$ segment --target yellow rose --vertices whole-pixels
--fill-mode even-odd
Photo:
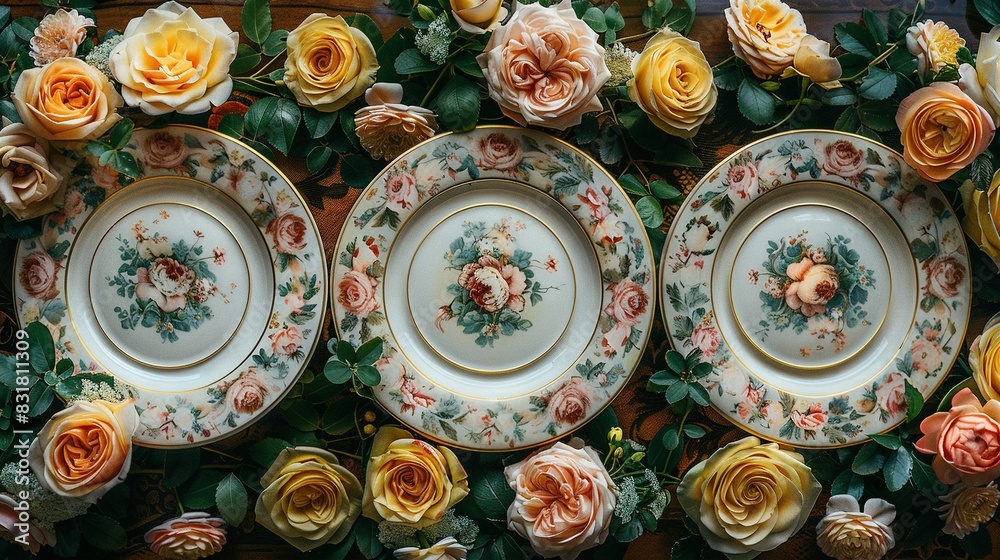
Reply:
[[[969,365],[972,370],[972,376],[982,395],[989,400],[1000,400],[1000,322],[997,322],[988,328],[972,342],[969,354]]]
[[[700,49],[701,45],[666,27],[649,40],[642,52],[632,60],[631,67],[634,78],[628,81],[629,96],[649,115],[653,123],[667,133],[684,138],[692,138],[714,109],[717,98],[717,89],[714,83],[712,68]]]
[[[123,105],[123,100],[103,73],[78,58],[61,58],[42,67],[25,70],[18,79],[11,98],[23,123],[41,138],[53,141],[77,141],[98,138],[121,118],[115,111]]]
[[[469,492],[467,474],[455,455],[451,450],[443,446],[435,448],[423,441],[412,438],[412,434],[404,430],[391,427],[383,427],[375,435],[370,459],[366,474],[366,482],[362,510],[365,516],[375,520],[409,524],[418,528],[437,522],[446,511],[464,498]]]
[[[464,31],[474,34],[481,34],[492,30],[499,25],[500,21],[506,17],[508,11],[502,5],[502,0],[449,0],[454,19]]]
[[[935,22],[929,19],[923,22],[919,22],[907,29],[906,45],[909,52],[917,58],[919,73],[923,75],[937,73],[947,65],[957,65],[957,56],[959,49],[965,45],[965,41],[958,32],[942,22]]]
[[[1000,71],[1000,24],[987,33],[981,34],[975,67],[967,63],[963,63],[959,67],[960,78],[959,83],[963,90],[977,103],[988,110],[994,120],[995,125],[1000,119]]]
[[[117,403],[102,401],[77,401],[67,408],[53,415],[44,426],[30,446],[28,454],[31,466],[43,487],[61,496],[78,498],[89,503],[94,503],[114,486],[125,480],[130,467],[132,451],[132,438],[139,424],[138,414],[131,399]]]
[[[828,82],[834,82],[842,76],[842,68],[838,59],[830,56],[830,44],[811,35],[805,35],[802,40],[793,60],[794,71],[809,78],[813,82],[822,85],[828,83],[827,87],[837,86]]]
[[[951,83],[935,82],[910,94],[901,103],[895,117],[896,124],[901,132],[904,160],[918,171],[923,178],[936,182],[943,181],[968,165],[989,146],[995,132],[993,120],[987,112],[977,104],[957,86]]]
[[[301,551],[307,551],[327,543],[335,544],[341,542],[349,533],[361,510],[362,485],[353,474],[341,465],[333,454],[325,450],[309,447],[284,448],[260,481],[263,489],[256,503],[255,514],[257,522],[283,538]]]
[[[284,83],[294,95],[299,104],[327,112],[337,111],[364,93],[374,82],[379,67],[374,48],[364,32],[349,26],[341,16],[331,17],[323,14],[315,13],[306,18],[287,38]]]
[[[19,220],[33,218],[55,210],[54,200],[59,198],[58,193],[63,190],[73,166],[72,162],[57,152],[51,149],[47,141],[37,138],[27,126],[21,123],[13,123],[0,130],[0,209],[15,216]]]
[[[971,181],[967,181],[959,188],[966,214],[961,221],[966,233],[994,263],[1000,266],[1000,173],[994,175],[992,182],[986,191],[979,191]]]
[[[822,488],[799,454],[781,450],[776,443],[761,444],[760,440],[751,436],[725,446],[717,451],[708,459],[692,467],[684,476],[677,489],[678,498],[685,512],[698,527],[701,534],[711,548],[729,555],[745,555],[749,557],[775,548],[787,540],[804,526]]]
[[[232,80],[229,74],[229,66],[235,58],[239,35],[231,30],[220,17],[203,19],[192,10],[170,0],[158,8],[147,10],[143,16],[130,21],[123,34],[123,40],[111,51],[108,65],[113,76],[122,86],[122,94],[128,106],[137,106],[147,114],[158,115],[174,111],[184,114],[199,114],[225,102],[232,91]]]
[[[790,7],[779,0],[730,0],[730,7],[725,10],[728,35],[736,56],[748,63],[755,75],[763,79],[780,74],[792,64],[801,42],[806,33],[806,27],[800,12]]]

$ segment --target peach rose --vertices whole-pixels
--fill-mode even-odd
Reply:
[[[30,297],[42,300],[50,300],[58,296],[60,292],[56,287],[58,271],[61,267],[46,251],[34,251],[24,258],[19,276],[19,280],[26,293]]]
[[[284,84],[292,92],[299,104],[325,112],[337,111],[361,95],[374,83],[379,66],[374,48],[367,36],[360,30],[350,27],[340,15],[333,17],[320,13],[314,13],[301,22],[287,37]]]
[[[710,458],[692,467],[684,476],[677,488],[678,500],[688,516],[698,527],[701,535],[712,549],[731,555],[750,557],[775,548],[786,541],[804,526],[822,488],[799,453],[781,450],[776,443],[761,444],[760,440],[751,436],[729,444],[712,454]]]
[[[825,555],[838,559],[875,560],[883,558],[895,545],[894,533],[890,527],[896,516],[895,506],[884,500],[877,498],[869,499],[862,508],[855,497],[845,494],[831,496],[827,504],[826,514],[817,525],[817,541]]]
[[[61,9],[47,15],[40,21],[29,42],[30,48],[30,55],[37,66],[43,66],[63,57],[74,57],[79,47],[86,39],[89,27],[95,27],[95,22],[91,18],[80,15],[76,9],[67,10]]]
[[[549,414],[557,424],[566,424],[571,425],[581,422],[586,416],[591,402],[590,393],[582,379],[574,376],[570,381],[564,383],[550,396],[547,409]]]
[[[131,19],[123,34],[123,39],[111,52],[108,63],[112,75],[122,86],[122,94],[128,106],[137,106],[147,114],[158,115],[174,111],[183,114],[196,114],[204,112],[226,101],[232,91],[233,84],[229,72],[230,65],[236,56],[239,34],[228,27],[221,17],[203,19],[191,8],[186,8],[170,0],[157,8],[147,10],[143,16]]]
[[[474,34],[480,34],[494,30],[507,15],[507,9],[503,7],[502,0],[450,0],[451,13],[462,30]]]
[[[617,324],[625,326],[635,326],[646,311],[649,298],[641,286],[628,279],[624,279],[619,282],[613,284],[607,288],[611,293],[610,301],[604,312],[614,318]]]
[[[849,140],[838,140],[823,147],[822,169],[827,173],[856,181],[867,167],[866,157],[864,151],[855,147]]]
[[[347,537],[355,521],[361,513],[362,485],[348,469],[340,465],[335,455],[325,450],[311,447],[298,447],[283,449],[261,479],[263,490],[255,505],[255,520],[303,552],[311,550],[322,545],[339,543]]]
[[[937,255],[931,259],[924,261],[920,268],[926,273],[927,280],[926,291],[930,294],[942,299],[948,299],[957,296],[966,281],[966,266],[953,254]]]
[[[66,184],[74,164],[60,154],[50,149],[48,142],[39,138],[23,123],[14,123],[0,129],[0,209],[5,214],[12,214],[18,220],[30,219],[53,211],[57,208],[53,202]]]
[[[895,117],[896,124],[901,132],[904,160],[918,171],[923,178],[936,182],[945,180],[961,169],[967,166],[988,147],[994,136],[995,128],[993,120],[987,111],[978,105],[957,86],[951,83],[935,82],[910,94],[901,103]]]
[[[961,481],[970,486],[983,485],[1000,476],[1000,401],[990,400],[983,406],[969,388],[964,388],[953,397],[951,410],[933,414],[922,421],[920,427],[924,435],[914,445],[921,452],[935,455],[932,466],[938,478],[947,485]]]
[[[962,219],[962,225],[965,232],[979,248],[1000,267],[1000,173],[994,175],[990,185],[985,191],[979,191],[971,181],[964,181],[959,190],[962,198],[965,215]]]
[[[132,438],[138,426],[138,415],[131,399],[119,403],[77,401],[65,409],[54,414],[44,426],[30,446],[28,453],[32,469],[45,488],[61,496],[77,498],[89,503],[94,503],[113,487],[125,479],[130,468],[132,452]]]
[[[119,184],[120,173],[110,165],[100,165],[97,158],[90,158],[91,168],[91,177],[97,186],[101,187],[111,192],[118,190]]]
[[[970,346],[968,363],[972,371],[972,376],[982,395],[991,400],[1000,400],[1000,322],[995,322],[974,339]]]
[[[842,74],[842,69],[839,59],[830,56],[830,44],[811,35],[807,34],[802,37],[799,47],[794,54],[792,69],[797,73],[807,77],[812,81],[826,88],[836,87]],[[788,69],[782,74],[788,76]]]
[[[40,138],[52,141],[80,141],[100,137],[122,117],[115,112],[124,102],[105,75],[82,60],[75,58],[61,58],[41,68],[32,68],[22,72],[12,93],[11,99],[23,123]]]
[[[807,317],[811,317],[817,314],[825,312],[825,306],[836,294],[839,287],[839,277],[833,266],[826,264],[815,264],[809,257],[788,266],[786,273],[792,281],[785,289],[785,296],[786,304],[794,310],[798,310]]]
[[[691,40],[668,27],[664,27],[648,41],[642,52],[631,61],[633,77],[628,82],[629,97],[647,114],[655,125],[669,134],[683,138],[691,138],[697,134],[701,126],[714,110],[718,94],[711,67],[697,42]]]
[[[817,402],[811,404],[807,411],[793,410],[790,416],[795,425],[805,430],[817,430],[825,424],[827,419],[827,415],[822,409],[822,404]]]
[[[504,134],[498,133],[491,133],[479,139],[474,153],[477,167],[484,170],[496,170],[511,174],[515,173],[523,158],[521,144]]]
[[[372,312],[378,309],[379,305],[375,297],[375,290],[378,285],[377,279],[370,277],[362,271],[351,270],[346,272],[338,284],[338,301],[344,308],[346,312],[352,313],[361,318],[365,318]]]
[[[43,546],[53,546],[57,544],[55,532],[49,527],[45,527],[38,523],[36,518],[31,515],[31,504],[26,500],[18,500],[5,494],[0,494],[0,538],[17,543],[33,555],[37,555]],[[26,520],[22,517],[23,513],[29,515]]]
[[[508,528],[527,539],[535,551],[546,558],[559,556],[564,560],[573,560],[583,551],[599,545],[607,538],[618,494],[617,488],[596,452],[591,447],[582,447],[582,441],[575,440],[580,446],[570,446],[558,441],[552,447],[536,452],[520,462],[506,467],[504,473],[509,485],[515,492],[515,497],[507,512]]]
[[[419,192],[416,185],[416,178],[410,173],[403,172],[392,174],[386,181],[386,207],[399,213],[407,210],[411,210],[419,199]]]
[[[369,104],[355,112],[355,130],[362,146],[376,159],[392,159],[434,135],[438,127],[435,113],[423,107],[402,105],[403,91],[401,84],[389,83],[377,83],[365,92],[365,101]]]
[[[247,372],[242,374],[228,386],[225,392],[225,401],[228,408],[238,414],[251,414],[261,408],[265,403],[269,390],[267,386],[259,376],[257,368],[249,368]]]
[[[194,271],[171,258],[161,257],[152,262],[148,269],[140,266],[137,271],[135,294],[141,300],[152,300],[164,313],[170,313],[186,307],[187,301],[187,293],[192,287],[196,279]]]
[[[274,353],[282,356],[291,357],[295,355],[299,350],[300,345],[303,341],[303,337],[298,327],[294,326],[285,326],[267,336],[271,341],[271,346]]]
[[[935,22],[929,19],[918,23],[908,28],[906,38],[907,50],[918,60],[918,72],[923,75],[931,75],[938,72],[948,65],[957,66],[957,56],[959,49],[965,45],[965,41],[958,32],[942,22]]]
[[[226,531],[223,527],[225,521],[203,512],[186,512],[155,527],[145,533],[144,538],[152,552],[163,558],[181,560],[191,560],[210,556],[221,551],[226,542]]]
[[[308,229],[303,218],[291,213],[284,213],[274,218],[267,226],[265,231],[271,235],[274,242],[275,249],[280,253],[293,255],[302,251],[307,245],[305,238]]]
[[[484,51],[477,60],[485,75],[490,95],[499,105],[504,114],[523,126],[533,124],[562,130],[580,123],[583,113],[601,110],[602,105],[597,95],[610,76],[604,57],[604,48],[599,44],[597,34],[576,15],[569,0],[564,0],[548,8],[540,4],[520,5],[508,22],[493,32]]]
[[[466,472],[452,451],[444,446],[434,447],[423,441],[415,439],[407,431],[392,427],[382,427],[375,435],[372,446],[371,456],[366,473],[366,481],[362,510],[365,516],[378,521],[384,520],[393,523],[401,523],[420,528],[440,520],[444,513],[464,498],[469,492]]]
[[[158,169],[176,169],[182,166],[188,156],[188,151],[182,136],[172,134],[164,129],[147,134],[140,145],[139,158],[147,167]]]
[[[778,0],[730,0],[730,7],[724,10],[727,23],[727,33],[736,56],[745,61],[757,77],[764,79],[780,74],[792,64],[806,33],[806,26],[799,11]]]

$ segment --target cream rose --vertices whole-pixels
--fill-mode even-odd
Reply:
[[[28,453],[32,469],[45,488],[61,496],[77,498],[93,504],[110,489],[125,479],[130,468],[132,449],[132,438],[139,424],[138,415],[131,399],[119,403],[78,401],[52,416],[32,443]]]
[[[793,67],[796,73],[803,75],[826,88],[836,87],[842,74],[842,69],[839,59],[830,56],[830,44],[811,35],[806,34],[802,39],[793,59]]]
[[[451,11],[455,21],[466,32],[474,34],[481,34],[496,28],[507,15],[507,11],[502,4],[502,0],[450,0]]]
[[[122,117],[115,112],[123,104],[123,100],[103,73],[78,58],[61,58],[41,68],[31,68],[21,73],[13,92],[11,98],[23,123],[39,137],[52,141],[78,141],[96,138],[102,135]]]
[[[546,558],[559,556],[564,560],[573,560],[583,551],[601,544],[606,539],[617,500],[617,488],[596,452],[590,447],[579,448],[558,442],[551,447],[535,453],[518,463],[506,467],[503,474],[516,495],[507,512],[508,527],[528,540],[534,550]]]
[[[978,104],[986,109],[992,116],[995,123],[1000,122],[1000,94],[998,90],[1000,86],[1000,25],[993,28],[990,32],[981,34],[975,67],[967,63],[963,63],[959,67],[960,79],[959,83],[963,90]]]
[[[61,9],[47,15],[40,21],[29,42],[30,48],[30,55],[37,66],[43,66],[63,57],[74,57],[80,45],[86,40],[88,27],[95,27],[95,23],[91,18],[80,15],[76,9],[67,10]]]
[[[147,114],[158,115],[174,111],[184,114],[199,114],[225,102],[232,91],[233,84],[229,72],[230,65],[236,56],[239,34],[231,30],[220,17],[203,19],[191,8],[186,8],[175,2],[169,1],[154,9],[148,9],[142,17],[131,19],[123,34],[123,40],[112,50],[108,63],[112,75],[122,86],[122,94],[128,106],[137,106]]]
[[[957,86],[951,83],[935,82],[910,94],[901,103],[895,117],[896,124],[901,132],[904,160],[918,171],[923,178],[936,182],[943,181],[968,165],[988,147],[994,136],[995,128],[992,117]]]
[[[700,49],[700,45],[668,27],[665,27],[650,39],[641,53],[631,61],[633,78],[627,82],[629,96],[647,114],[655,125],[669,134],[685,138],[693,138],[714,109],[718,96],[711,66]]]
[[[753,555],[776,548],[787,540],[804,526],[822,488],[799,454],[781,450],[775,443],[763,444],[755,437],[747,437],[723,447],[706,460],[692,467],[684,476],[677,489],[678,498],[682,507],[711,548],[729,555]]]
[[[365,101],[369,104],[355,112],[355,130],[362,146],[376,159],[392,159],[421,142],[433,136],[437,128],[436,115],[425,107],[402,105],[403,91],[401,84],[389,83],[377,83],[365,92]]]
[[[0,209],[20,220],[33,218],[55,210],[54,201],[65,185],[74,165],[65,157],[50,149],[48,142],[39,138],[23,123],[14,123],[0,129]]]
[[[778,0],[730,0],[730,7],[725,10],[728,37],[733,46],[735,55],[746,62],[757,77],[764,79],[780,74],[793,63],[806,31],[806,26],[799,11]]]
[[[959,49],[965,45],[965,41],[956,30],[950,28],[946,23],[933,21],[929,19],[918,23],[908,28],[906,38],[907,50],[917,58],[919,74],[926,75],[937,73],[947,65],[957,66],[957,56]]]
[[[365,34],[357,29],[350,27],[342,17],[315,13],[308,17],[287,36],[284,82],[300,104],[326,112],[337,111],[364,93],[374,82],[379,67],[374,48]]]
[[[597,94],[611,75],[604,59],[604,48],[599,44],[597,34],[576,15],[569,0],[547,8],[540,4],[520,5],[508,22],[494,31],[484,51],[477,60],[485,75],[490,95],[499,104],[503,114],[524,126],[532,124],[561,130],[579,124],[584,113],[601,110],[602,106]]]
[[[261,479],[263,490],[256,503],[255,512],[256,521],[304,552],[328,543],[335,544],[346,538],[361,512],[362,485],[351,472],[342,466],[333,454],[325,450],[309,447],[297,447],[283,450]]]
[[[996,322],[991,326],[987,327],[982,334],[976,337],[970,345],[969,358],[969,365],[972,370],[972,376],[982,395],[990,400],[1000,400],[1000,322]]]
[[[971,181],[965,181],[959,189],[962,197],[965,215],[962,219],[962,225],[965,232],[980,249],[1000,267],[1000,171],[993,178],[987,190],[983,191],[978,190]]]
[[[890,527],[896,516],[895,506],[884,500],[876,498],[869,499],[865,504],[863,511],[856,498],[850,495],[842,494],[831,497],[827,503],[826,514],[817,525],[817,541],[824,554],[839,560],[878,560],[884,557],[895,545],[894,535]]]
[[[171,519],[146,532],[144,538],[152,552],[161,557],[174,560],[191,560],[208,557],[221,551],[226,539],[225,521],[203,512],[186,512],[179,517]]]
[[[374,520],[406,524],[419,528],[439,521],[446,511],[462,500],[469,492],[466,472],[453,452],[445,446],[434,447],[423,441],[414,439],[408,431],[392,427],[383,427],[375,435],[372,446],[371,456],[366,473],[366,484],[362,506],[363,515]]]
[[[982,525],[990,521],[995,514],[1000,500],[1000,491],[997,487],[995,481],[990,481],[987,485],[980,487],[971,487],[959,482],[948,494],[941,497],[944,504],[934,510],[941,512],[940,518],[946,522],[942,532],[960,539],[975,531]]]

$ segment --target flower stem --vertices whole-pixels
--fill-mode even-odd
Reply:
[[[791,118],[802,104],[811,83],[810,78],[802,77],[802,85],[799,98],[794,104],[785,117],[784,117],[776,123],[764,129],[754,131],[754,133],[765,133],[775,129],[781,126],[791,119]]]
[[[244,461],[242,458],[222,451],[206,445],[203,449],[214,454],[234,460],[240,462]]]
[[[623,37],[617,39],[611,43],[612,45],[618,43],[626,43],[645,38],[655,34],[661,30],[657,28],[658,29],[652,29],[645,32],[634,35]]]
[[[426,549],[430,548],[431,545],[426,535],[421,529],[416,532],[416,536],[420,544],[421,548]]]
[[[452,63],[449,62],[442,68],[435,80],[427,91],[424,97],[421,101],[420,106],[425,108],[435,90],[442,79],[448,70],[452,68]]]
[[[894,44],[874,59],[862,70],[856,74],[848,78],[841,78],[840,82],[852,82],[864,75],[866,75],[871,68],[882,62],[886,59],[898,48],[898,44]]]
[[[179,510],[181,516],[185,513],[185,509],[183,506],[177,487],[174,487],[173,490],[174,495],[177,502],[177,507]]]

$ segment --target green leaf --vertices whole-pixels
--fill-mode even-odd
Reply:
[[[887,488],[892,492],[902,489],[909,481],[912,470],[913,458],[909,450],[905,447],[900,447],[889,455],[883,468],[883,473]]]
[[[306,157],[307,170],[312,174],[318,173],[328,162],[333,155],[333,151],[330,147],[322,145],[317,145],[309,151]]]
[[[682,400],[687,397],[690,391],[689,386],[687,383],[678,382],[671,385],[665,392],[665,397],[670,404],[674,404]]]
[[[326,135],[330,132],[335,125],[339,116],[339,112],[321,112],[311,108],[307,108],[302,111],[303,120],[309,133],[311,138],[317,139]]]
[[[277,56],[283,53],[286,49],[286,40],[289,34],[288,30],[272,30],[261,45],[261,51],[268,56]]]
[[[620,176],[618,180],[619,185],[627,192],[639,196],[646,196],[649,194],[645,187],[638,180],[633,174],[625,174]]]
[[[942,398],[938,407],[938,412],[951,410],[950,409],[953,405],[953,400],[956,394],[963,389],[968,388],[979,398],[981,402],[984,400],[977,387],[975,381],[972,377],[968,377],[949,390]]]
[[[254,103],[245,116],[245,125],[248,132],[255,137],[263,136],[269,143],[285,155],[289,155],[295,135],[301,120],[301,111],[295,102],[289,99],[273,97],[267,97]]]
[[[230,74],[237,75],[247,73],[261,63],[261,56],[259,52],[247,44],[242,43],[238,45],[236,57],[230,65]]]
[[[888,40],[888,33],[885,25],[877,15],[872,11],[865,8],[862,12],[862,18],[864,25],[878,45],[885,45]]]
[[[109,135],[109,141],[112,147],[117,150],[123,149],[127,144],[131,137],[134,127],[134,122],[128,118],[123,118],[111,128]]]
[[[483,78],[484,76],[483,72],[476,59],[470,52],[462,52],[455,57],[454,62],[455,68],[472,77],[477,78]]]
[[[879,53],[879,48],[871,32],[857,23],[849,22],[845,23],[840,23],[835,26],[835,35],[838,42],[839,46],[848,52],[864,57],[869,60],[874,59]]]
[[[887,433],[889,434],[870,434],[869,436],[873,441],[881,446],[891,450],[897,450],[902,444],[902,440],[895,434]]]
[[[974,6],[984,20],[992,26],[1000,24],[1000,3],[995,0],[974,0]]]
[[[268,0],[247,0],[243,6],[241,18],[244,34],[248,39],[257,44],[262,44],[268,37],[271,31],[272,23],[269,2]]]
[[[356,352],[356,363],[362,365],[372,365],[382,357],[383,349],[383,340],[380,338],[374,338],[367,341],[358,348]]]
[[[284,400],[279,406],[282,416],[288,424],[297,429],[308,432],[318,429],[319,425],[319,414],[314,405],[301,400]]]
[[[744,80],[740,86],[737,94],[739,109],[742,114],[754,124],[763,125],[772,122],[777,100],[772,95],[748,78]]]
[[[668,450],[675,450],[678,446],[680,442],[680,437],[678,432],[673,428],[666,431],[663,435],[662,440],[663,446]]]
[[[731,62],[723,65],[714,69],[714,81],[717,87],[722,90],[731,91],[737,90],[740,86],[745,78],[742,66],[735,59]]]
[[[28,417],[36,417],[46,412],[53,402],[55,397],[54,392],[50,386],[44,383],[38,382],[31,389],[28,394],[30,406],[28,413]]]
[[[884,100],[880,101],[871,101],[860,104],[857,108],[860,121],[863,125],[874,130],[882,132],[891,131],[896,129],[895,116],[899,106],[895,101],[889,100]]]
[[[985,524],[981,524],[978,530],[968,535],[960,540],[961,547],[973,558],[984,558],[990,556],[993,550],[991,535],[989,529]]]
[[[655,180],[650,183],[650,188],[653,196],[665,203],[674,205],[679,204],[684,201],[685,195],[679,189],[662,180]]]
[[[292,447],[290,443],[284,440],[276,438],[266,438],[250,446],[248,450],[249,456],[259,465],[265,468],[269,468],[284,448]]]
[[[0,29],[6,26],[10,18],[10,8],[6,5],[0,5]]]
[[[324,365],[324,374],[328,380],[335,384],[341,384],[346,383],[352,379],[353,372],[348,365],[339,360],[331,359]]]
[[[341,340],[337,343],[336,350],[336,356],[343,361],[352,364],[356,362],[356,352],[354,346],[349,342],[345,340]]]
[[[41,374],[54,368],[55,364],[55,348],[51,333],[41,322],[36,321],[29,324],[25,329],[28,336],[29,350],[28,348],[29,360],[29,364],[35,372]]]
[[[853,91],[847,87],[840,87],[827,91],[823,94],[822,103],[832,106],[845,106],[852,105],[857,101],[857,97]]]
[[[870,442],[861,447],[854,459],[851,468],[856,474],[863,475],[871,475],[877,473],[884,465],[886,457],[881,447],[874,443]]]
[[[514,500],[514,493],[507,482],[502,470],[496,469],[487,469],[474,476],[470,477],[469,483],[470,493],[475,504],[489,520],[502,522],[506,520],[507,509]]]
[[[864,479],[850,470],[844,470],[836,477],[831,485],[830,491],[832,495],[843,494],[849,494],[859,500],[861,499],[864,492]]]
[[[651,196],[645,196],[636,202],[635,206],[644,225],[651,228],[655,228],[660,226],[664,219],[661,205],[656,199]]]
[[[342,435],[356,429],[355,418],[354,412],[343,406],[329,406],[324,411],[322,420],[324,432],[331,435]]]
[[[38,28],[39,20],[31,17],[21,17],[14,20],[10,23],[10,27],[18,38],[25,42],[29,41],[33,38],[35,29]]]
[[[480,101],[478,89],[475,83],[462,76],[456,74],[452,76],[442,89],[437,99],[438,115],[438,121],[447,128],[457,132],[462,132],[470,130],[475,127],[480,111]]]
[[[978,156],[972,163],[970,167],[970,178],[975,186],[978,190],[985,191],[990,186],[995,170],[993,161],[988,150]]]
[[[703,437],[707,433],[705,429],[699,425],[693,424],[684,424],[683,429],[685,435],[692,439],[697,439]]]
[[[377,368],[371,365],[360,365],[357,369],[358,379],[364,384],[370,387],[378,386],[381,382],[381,374]]]
[[[394,67],[397,73],[401,75],[406,75],[423,73],[439,69],[440,65],[430,61],[425,57],[415,48],[410,48],[401,52],[394,62]]]
[[[924,405],[924,398],[920,391],[915,388],[908,380],[904,380],[905,386],[905,390],[904,397],[907,404],[907,421],[912,422],[917,419]]]
[[[597,33],[603,33],[608,29],[604,13],[597,6],[592,6],[582,15],[581,19]]]
[[[916,488],[927,495],[934,494],[934,490],[940,483],[931,466],[916,458],[913,462],[912,474],[911,474],[913,482]]]
[[[191,481],[184,485],[179,492],[180,499],[185,508],[201,510],[211,507],[215,504],[215,491],[220,481],[224,478],[224,474],[217,470],[200,470]]]
[[[351,26],[361,31],[370,41],[375,51],[377,51],[384,45],[384,40],[380,28],[368,15],[359,13],[346,18],[347,23]]]
[[[242,138],[243,134],[243,126],[244,120],[243,116],[235,113],[231,113],[223,116],[218,127],[219,132],[236,139]]]
[[[164,473],[162,483],[165,488],[173,488],[178,486],[187,481],[199,468],[201,461],[201,450],[198,448],[188,448],[186,449],[167,449],[163,451],[164,455],[163,465]]]
[[[378,539],[378,524],[374,521],[365,517],[361,517],[356,521],[354,532],[356,542],[360,551],[365,558],[370,560],[375,558],[382,552],[384,548],[382,544]]]
[[[860,96],[867,99],[880,100],[889,98],[895,91],[897,83],[897,74],[887,71],[877,67],[872,67],[868,75],[859,87],[858,92]]]
[[[94,512],[88,512],[78,519],[83,538],[91,545],[100,550],[107,551],[117,551],[125,548],[128,542],[125,530],[119,522],[108,517]]]
[[[215,496],[215,501],[221,516],[232,526],[239,526],[246,516],[248,504],[248,497],[246,489],[235,473],[229,473],[218,485]]]
[[[345,183],[354,188],[364,188],[375,178],[375,171],[372,166],[369,158],[360,155],[352,154],[344,156],[341,160],[340,165],[341,176]]]

